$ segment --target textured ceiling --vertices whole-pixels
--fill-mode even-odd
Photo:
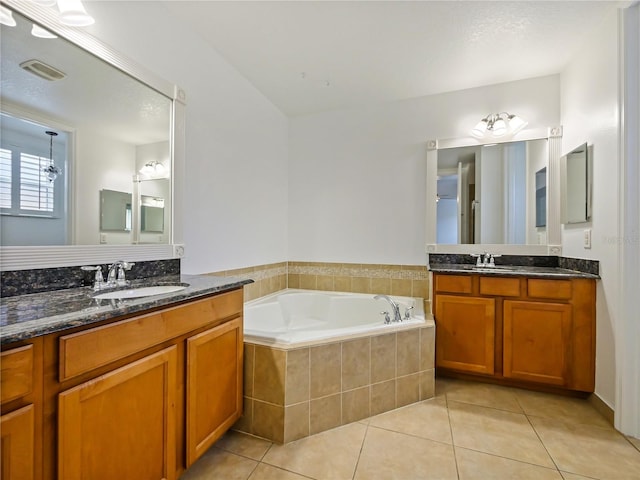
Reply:
[[[3,102],[34,112],[49,119],[77,128],[87,128],[123,142],[139,145],[169,140],[171,102],[168,98],[63,39],[43,39],[32,36],[30,31],[33,24],[14,11],[17,27],[1,26],[1,41],[0,87]],[[66,77],[58,81],[45,80],[20,68],[20,63],[32,59],[37,59],[65,73]]]
[[[283,112],[292,116],[386,101],[409,98],[559,73],[592,30],[606,14],[616,9],[618,2],[546,1],[539,2],[429,1],[175,1],[164,3],[178,21],[185,22],[218,51]]]

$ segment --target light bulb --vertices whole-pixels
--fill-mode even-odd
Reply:
[[[516,115],[511,115],[509,118],[509,125],[511,132],[511,133],[515,133],[519,131],[527,125],[527,122],[525,121],[520,117]]]
[[[88,15],[81,1],[82,0],[57,0],[58,6],[60,13],[60,18],[62,23],[69,26],[85,26],[92,25],[96,21],[89,15]]]
[[[49,31],[34,23],[31,32],[32,35],[39,38],[50,39],[58,38],[58,37]]]
[[[0,23],[7,26],[12,27],[16,26],[16,22],[14,18],[13,19],[12,11],[7,8],[3,6],[0,6]]]
[[[166,173],[166,169],[164,165],[159,162],[154,160],[147,163],[138,171],[143,175],[150,177],[164,177]]]
[[[505,134],[507,130],[507,126],[504,120],[500,118],[500,119],[496,120],[493,125],[492,132],[493,136],[501,136]]]
[[[471,130],[471,134],[476,137],[480,138],[484,136],[486,132],[487,128],[487,121],[483,119]]]

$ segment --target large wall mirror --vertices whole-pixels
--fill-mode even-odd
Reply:
[[[8,0],[5,5],[13,12],[16,26],[1,25],[1,152],[1,239],[4,270],[12,263],[12,253],[23,247],[38,247],[46,258],[48,252],[58,252],[62,246],[74,263],[74,252],[82,252],[83,261],[90,261],[86,252],[108,255],[109,247],[156,245],[165,247],[149,249],[134,248],[138,259],[144,259],[148,250],[150,257],[173,256],[172,244],[181,242],[181,226],[172,215],[176,204],[176,176],[181,182],[184,159],[184,93],[174,85],[156,76],[81,30],[60,25],[53,10],[33,3]],[[100,192],[125,192],[131,194],[129,231],[103,227],[104,197]],[[45,28],[53,38],[32,35],[33,24]],[[48,258],[42,266],[51,264]]]
[[[437,140],[428,141],[427,162],[427,189],[426,248],[428,253],[466,253],[487,251],[517,254],[560,254],[559,181],[559,153],[561,145],[561,127],[553,129],[532,129],[523,131],[514,138],[497,143],[483,144],[472,138]]]

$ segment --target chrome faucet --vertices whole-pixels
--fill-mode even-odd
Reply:
[[[388,301],[392,308],[394,317],[394,322],[402,322],[402,317],[400,313],[400,309],[399,306],[393,299],[386,295],[375,295],[374,300],[380,299],[384,299]],[[389,318],[387,313],[385,316],[385,323],[389,323],[388,318]],[[383,312],[384,315],[387,312]]]
[[[499,254],[491,254],[485,251],[483,254],[469,254],[476,259],[476,266],[487,267],[495,267],[495,259],[502,256]]]
[[[126,271],[130,270],[134,263],[133,263],[120,260],[115,262],[109,266],[106,284],[110,287],[126,285],[127,281],[126,280],[125,269]]]
[[[93,290],[97,291],[105,288],[106,284],[103,277],[102,272],[102,266],[82,266],[80,270],[87,271],[95,271],[94,280]]]

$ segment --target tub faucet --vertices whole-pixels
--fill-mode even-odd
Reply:
[[[400,322],[402,321],[402,317],[400,313],[400,309],[399,306],[393,299],[386,295],[376,295],[375,297],[374,295],[374,300],[380,299],[384,299],[388,301],[391,306],[393,310],[394,318],[393,322]]]

